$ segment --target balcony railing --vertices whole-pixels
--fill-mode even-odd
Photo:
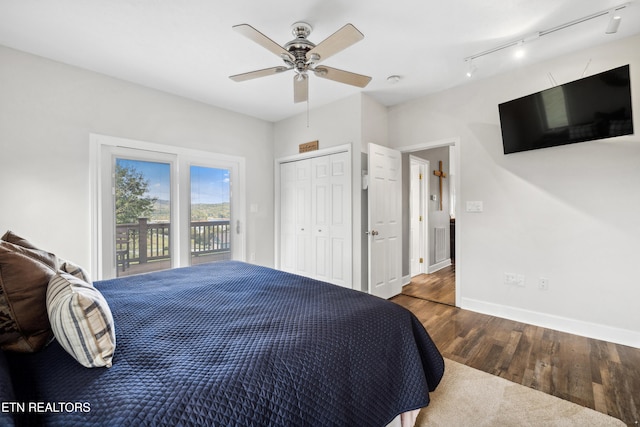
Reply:
[[[165,222],[149,222],[147,218],[140,218],[137,223],[120,224],[116,225],[116,251],[119,255],[118,260],[119,267],[126,269],[128,264],[142,264],[152,261],[170,259],[171,248],[170,233],[172,224]],[[226,253],[230,252],[230,220],[215,220],[213,221],[195,221],[190,223],[190,250],[192,257]]]

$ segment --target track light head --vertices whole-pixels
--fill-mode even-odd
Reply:
[[[477,68],[474,64],[472,59],[467,59],[466,61],[468,65],[467,67],[466,76],[469,78],[471,78],[477,70]]]
[[[621,17],[617,10],[611,10],[609,13],[609,21],[607,27],[605,31],[605,34],[613,34],[617,32],[621,21]]]

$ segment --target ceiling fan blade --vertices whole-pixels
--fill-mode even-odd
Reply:
[[[313,70],[316,76],[327,79],[363,88],[371,81],[371,77],[325,66],[317,67]]]
[[[294,103],[306,102],[308,99],[308,82],[309,80],[307,74],[296,74],[294,77]]]
[[[280,73],[286,71],[290,70],[290,68],[279,66],[277,67],[273,67],[240,74],[230,76],[229,78],[237,82],[240,82],[248,80],[267,76]]]
[[[291,53],[275,42],[248,24],[240,24],[231,27],[236,31],[280,57],[286,57],[292,61],[295,59]]]
[[[311,55],[315,54],[319,56],[319,60],[315,62],[322,61],[363,39],[364,35],[351,24],[346,24],[346,25],[321,42],[307,53],[307,58],[311,58]]]

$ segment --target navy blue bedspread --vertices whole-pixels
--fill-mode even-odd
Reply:
[[[427,406],[430,392],[439,384],[444,368],[443,358],[414,314],[394,303],[359,292],[266,268],[233,261],[229,261],[103,281],[95,283],[110,305],[116,325],[117,346],[112,368],[84,368],[54,342],[38,354],[9,356],[17,402],[82,403],[78,410],[68,411],[69,406],[52,406],[36,413],[18,413],[16,425],[87,426],[313,426],[383,426],[400,413]]]

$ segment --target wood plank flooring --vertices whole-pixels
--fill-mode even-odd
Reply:
[[[451,265],[431,274],[422,274],[412,277],[410,284],[403,287],[402,294],[450,305],[455,306],[455,265]]]
[[[583,337],[478,313],[401,294],[390,300],[412,311],[424,325],[444,357],[578,404],[603,412],[621,420],[628,425],[637,426],[640,421],[640,349]]]

